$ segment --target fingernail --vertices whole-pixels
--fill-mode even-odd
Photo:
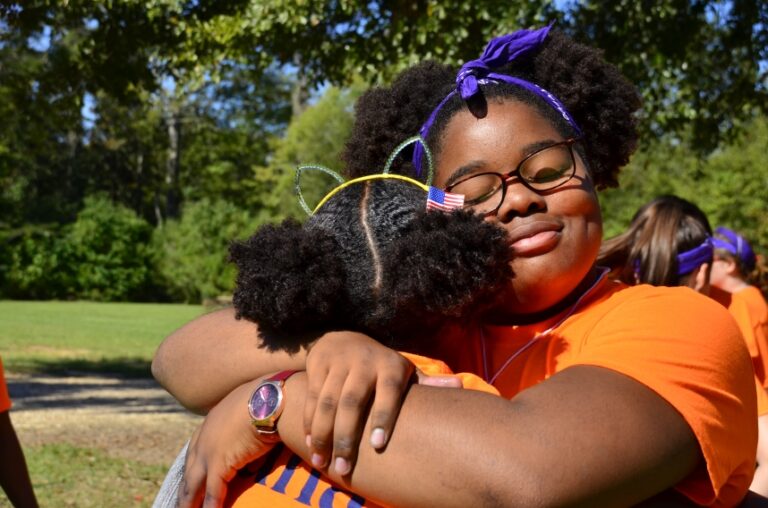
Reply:
[[[386,435],[384,429],[380,428],[376,428],[372,431],[370,440],[371,444],[374,448],[379,448],[385,446]]]
[[[314,453],[316,454],[312,454],[311,461],[314,467],[318,468],[322,468],[323,467],[325,463],[324,458],[322,455],[318,454]]]
[[[307,434],[306,437],[305,441],[307,446],[307,448],[311,448],[312,441],[311,439],[311,435]]]
[[[335,461],[335,469],[338,474],[343,476],[349,473],[350,467],[349,462],[345,459],[341,457],[337,457]]]

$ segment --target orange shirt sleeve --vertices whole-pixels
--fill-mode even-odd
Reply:
[[[768,387],[768,305],[759,289],[752,285],[733,294],[732,305],[728,307],[730,312],[732,307],[738,307],[732,311],[748,343],[753,360],[755,372],[764,387]]]
[[[3,368],[2,359],[0,359],[0,413],[7,411],[11,408],[12,405],[7,388],[4,372]]]
[[[701,468],[678,485],[677,489],[699,505],[733,506],[739,503],[746,492],[754,472],[754,457],[757,440],[756,388],[749,355],[737,325],[726,310],[718,303],[687,288],[651,288],[647,286],[632,287],[634,298],[624,300],[594,325],[582,347],[578,362],[610,368],[633,378],[656,392],[680,412],[695,434],[705,461]]]

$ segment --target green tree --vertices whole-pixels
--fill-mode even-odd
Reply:
[[[152,254],[149,247],[152,230],[149,224],[126,207],[115,204],[104,196],[93,196],[86,198],[84,207],[77,219],[68,229],[66,239],[71,257],[69,261],[70,267],[59,265],[58,269],[73,270],[77,296],[84,299],[104,301],[131,300],[145,300],[152,297],[153,279]]]
[[[169,220],[163,227],[156,230],[154,241],[158,269],[162,276],[164,284],[175,299],[191,302],[199,302],[205,299],[231,293],[234,283],[234,268],[227,260],[227,249],[232,240],[251,235],[257,223],[244,208],[221,200],[213,201],[206,199],[185,204],[180,220]]]
[[[768,118],[758,117],[744,125],[737,137],[730,141],[724,141],[718,149],[708,156],[702,156],[690,147],[691,137],[673,141],[665,137],[647,146],[635,156],[629,166],[622,171],[619,188],[602,192],[600,197],[605,219],[605,236],[610,237],[622,232],[628,225],[636,210],[650,199],[663,194],[674,194],[696,203],[707,215],[713,227],[723,225],[738,230],[748,238],[759,252],[768,255],[768,203],[766,191],[768,187],[768,156],[765,149],[768,138]]]
[[[342,169],[340,154],[352,127],[354,102],[365,88],[360,81],[345,89],[330,86],[318,101],[292,120],[287,129],[284,137],[276,141],[274,155],[268,166],[254,168],[255,186],[252,196],[258,196],[259,206],[269,210],[274,217],[287,217],[303,218],[307,215],[299,206],[295,188],[296,167],[303,164],[322,165],[340,173]],[[307,203],[315,204],[338,183],[330,177],[320,172],[309,172],[302,176],[301,187]]]
[[[523,27],[556,21],[558,26],[576,37],[601,47],[643,92],[648,113],[643,119],[645,130],[656,134],[687,129],[690,123],[699,148],[711,150],[737,120],[766,109],[766,69],[759,64],[768,60],[768,4],[759,0],[668,0],[653,2],[618,1],[550,2],[478,0],[474,2],[425,0],[420,2],[390,1],[353,2],[349,1],[307,2],[303,0],[222,0],[214,3],[177,0],[73,2],[69,0],[35,0],[5,5],[6,23],[25,38],[49,26],[54,40],[72,39],[62,70],[71,76],[75,70],[88,83],[119,97],[157,86],[164,77],[171,76],[182,90],[197,90],[208,80],[216,81],[234,67],[245,67],[257,72],[277,64],[297,67],[300,82],[316,85],[328,81],[342,85],[358,74],[370,80],[388,80],[397,69],[428,57],[455,64],[476,57],[489,37]]]

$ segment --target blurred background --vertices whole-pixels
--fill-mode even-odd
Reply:
[[[355,100],[367,87],[388,83],[401,68],[428,58],[455,64],[478,57],[491,36],[551,22],[577,39],[598,47],[636,85],[643,98],[640,148],[620,178],[621,186],[601,193],[607,237],[622,231],[639,205],[660,194],[672,193],[696,202],[713,222],[740,231],[763,257],[768,253],[768,2],[753,0],[472,1],[334,0],[30,0],[0,3],[0,348],[15,405],[13,412],[41,504],[55,506],[148,506],[169,462],[196,421],[163,419],[178,409],[155,392],[138,397],[131,389],[152,389],[148,363],[164,335],[212,306],[227,303],[235,272],[225,259],[229,241],[250,235],[258,225],[303,215],[293,191],[294,167],[301,163],[316,163],[340,170],[338,155],[351,128]],[[95,385],[113,389],[82,422],[71,421],[74,400],[93,401]],[[130,420],[123,428],[115,422],[127,405],[131,413],[150,415],[154,428]],[[325,183],[314,182],[309,193],[324,194]],[[71,384],[38,376],[60,376]]]
[[[697,202],[716,223],[741,231],[763,254],[768,246],[766,203],[768,184],[768,123],[768,4],[755,0],[713,1],[692,0],[583,2],[555,1],[437,1],[175,0],[34,0],[1,3],[0,38],[0,294],[3,298],[200,302],[229,292],[233,274],[224,257],[228,240],[251,233],[258,224],[301,214],[293,193],[293,170],[297,163],[321,163],[340,170],[337,155],[350,128],[354,99],[368,86],[387,82],[400,68],[428,57],[454,63],[476,58],[492,35],[552,22],[576,38],[597,46],[636,84],[644,99],[641,147],[621,179],[621,189],[603,194],[608,235],[621,230],[639,204],[660,193],[673,192]]]

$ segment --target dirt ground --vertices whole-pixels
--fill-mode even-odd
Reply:
[[[169,465],[199,422],[201,418],[186,411],[153,380],[73,374],[67,377],[16,374],[6,372],[8,387],[14,405],[10,414],[22,446],[33,446],[50,443],[68,443],[76,446],[100,448],[113,457],[140,461],[148,464]]]

